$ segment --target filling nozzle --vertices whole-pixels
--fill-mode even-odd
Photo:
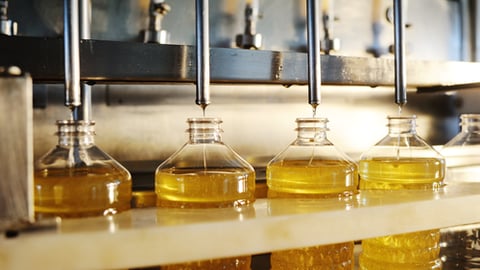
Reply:
[[[64,56],[65,78],[65,106],[66,106],[73,110],[76,107],[81,106],[80,74],[79,45],[79,23],[78,0],[64,0]]]
[[[308,89],[309,93],[308,98],[309,104],[315,109],[320,103],[321,97],[320,93],[321,85],[321,61],[320,52],[321,46],[319,28],[320,30],[320,19],[318,15],[319,6],[318,5],[318,0],[307,0],[307,33],[308,55]]]
[[[404,28],[405,28],[403,16],[403,11],[402,0],[393,0],[394,14],[394,41],[395,63],[395,103],[402,107],[407,103],[406,82],[406,65],[404,61],[405,55]]]
[[[80,85],[81,99],[81,105],[72,109],[72,119],[77,120],[92,121],[92,108],[91,91],[92,86],[82,81]],[[80,39],[91,39],[91,13],[92,9],[91,0],[79,0],[79,23]]]
[[[209,88],[210,80],[210,63],[209,59],[210,55],[209,50],[209,32],[208,17],[209,11],[208,0],[196,0],[196,62],[197,71],[196,76],[196,104],[200,106],[205,114],[205,109],[210,103],[210,92]]]

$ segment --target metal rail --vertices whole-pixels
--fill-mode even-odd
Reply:
[[[80,44],[81,60],[80,80],[100,84],[109,83],[132,84],[147,83],[195,83],[196,74],[195,59],[195,47],[183,45],[165,45],[128,42],[92,40],[82,40]],[[306,53],[220,48],[211,48],[211,82],[215,83],[299,85],[308,84]],[[16,36],[0,36],[0,66],[17,66],[31,75],[35,83],[64,83],[63,39]],[[366,57],[350,57],[330,55],[321,55],[322,85],[388,86],[394,86],[394,59]],[[426,91],[433,86],[435,91],[442,91],[442,87],[455,88],[455,84],[463,87],[470,84],[480,83],[480,63],[447,61],[421,61],[409,60],[406,68],[408,79],[407,86],[412,88],[421,87]]]

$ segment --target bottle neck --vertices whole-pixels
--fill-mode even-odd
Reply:
[[[296,127],[297,134],[297,138],[296,143],[312,143],[319,142],[326,139],[326,133],[328,130],[327,125],[328,119],[324,118],[297,118],[296,123],[297,121],[297,129]]]
[[[461,128],[461,132],[474,133],[480,133],[480,114],[463,114],[460,116],[461,122],[460,124]]]
[[[401,116],[395,117],[389,116],[388,119],[388,126],[389,134],[392,135],[396,136],[401,135],[416,134],[416,117],[415,115],[413,116]]]
[[[94,121],[85,121],[81,120],[77,121],[71,120],[58,120],[57,123],[58,130],[56,134],[57,134],[58,138],[58,145],[62,147],[85,147],[90,146],[94,144],[94,137],[95,133],[94,128]]]
[[[222,120],[218,118],[188,118],[189,129],[187,130],[189,133],[189,142],[194,144],[197,143],[222,143],[221,132],[224,132],[220,127]]]

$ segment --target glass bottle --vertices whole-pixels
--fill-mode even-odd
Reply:
[[[393,117],[389,116],[388,121],[388,135],[381,140],[361,156],[359,162],[360,190],[430,190],[435,191],[442,186],[445,173],[445,159],[421,138],[416,133],[416,116],[403,116]],[[440,234],[438,229],[367,239],[362,241],[362,252],[359,258],[360,269],[403,269],[441,269],[441,263],[439,257],[439,240]]]
[[[94,143],[94,121],[87,121],[61,120],[56,122],[58,127],[58,144],[35,163],[34,178],[34,195],[35,211],[38,218],[58,216],[66,218],[109,215],[130,209],[132,184],[130,173],[110,156],[98,148]]]
[[[445,158],[447,167],[445,182],[449,185],[453,185],[463,183],[480,183],[480,114],[462,114],[460,117],[460,124],[461,130],[457,135],[444,145],[441,151]],[[459,226],[442,229],[441,234],[441,257],[445,269],[480,269],[480,224],[470,224],[472,225]]]
[[[271,160],[267,166],[266,174],[269,199],[280,198],[309,198],[316,199],[337,197],[343,199],[351,197],[358,190],[358,176],[356,164],[347,156],[338,150],[327,138],[327,118],[297,118],[297,138],[284,150]],[[271,270],[308,269],[353,269],[354,263],[354,242],[350,242],[310,247],[299,249],[271,252]]]
[[[173,208],[236,208],[240,212],[242,208],[246,208],[255,201],[255,172],[252,166],[243,159],[228,146],[222,142],[220,125],[222,121],[218,118],[188,118],[189,141],[160,165],[155,172],[155,189],[157,196],[157,206]],[[250,269],[251,256],[242,256],[242,257],[219,259],[163,266],[163,270],[182,269]]]

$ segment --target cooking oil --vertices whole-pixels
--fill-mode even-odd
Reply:
[[[200,171],[193,169],[168,169],[157,171],[155,184],[157,196],[157,206],[164,207],[189,208],[208,208],[235,207],[249,204],[255,200],[254,194],[255,188],[255,177],[254,173],[244,170],[217,168],[219,169],[211,168],[205,171]]]
[[[255,201],[255,172],[252,166],[245,161],[228,146],[222,142],[220,134],[221,130],[219,126],[222,121],[218,118],[188,118],[190,140],[157,168],[155,175],[155,189],[157,196],[157,206],[165,208],[191,208],[195,209],[216,208],[237,208],[239,211],[248,207]],[[234,269],[245,270],[250,269],[251,255],[241,256],[175,264],[162,266],[162,269],[171,270],[187,270],[206,269],[213,270]]]
[[[360,190],[379,189],[413,189],[436,190],[442,185],[445,171],[444,167],[444,163],[441,159],[435,158],[417,158],[378,157],[359,161],[359,172],[361,177],[360,186]]]
[[[357,168],[355,164],[351,162],[343,160],[287,160],[270,164],[267,168],[267,176],[270,180],[269,183],[268,198],[288,198],[297,197],[322,198],[336,197],[339,195],[349,196],[357,192],[358,184]]]
[[[251,256],[243,256],[245,257],[228,258],[208,260],[187,263],[179,264],[166,265],[161,267],[162,270],[222,270],[233,269],[246,270],[250,270],[251,260]]]
[[[314,199],[335,198],[349,198],[358,191],[358,173],[356,164],[340,151],[327,139],[326,134],[327,128],[325,124],[329,121],[325,118],[298,118],[297,123],[297,139],[288,146],[285,150],[280,153],[268,164],[266,174],[269,199],[284,198],[310,198]],[[310,269],[354,269],[354,244],[352,240],[348,242],[271,252],[271,270]]]
[[[381,190],[430,190],[435,193],[443,184],[445,173],[445,163],[443,157],[416,134],[415,117],[402,117],[389,117],[389,134],[373,147],[362,155],[359,162],[360,190],[376,189]],[[362,240],[362,252],[359,257],[360,269],[370,270],[397,269],[441,269],[441,262],[439,257],[440,247],[440,232],[437,228],[432,230],[393,235]]]
[[[131,191],[131,184],[130,175],[124,171],[113,168],[73,168],[68,170],[62,169],[48,169],[36,171],[34,175],[35,189],[34,188],[35,208],[36,216],[47,217],[55,216],[73,218],[113,214],[130,209]]]
[[[440,230],[431,230],[362,240],[362,253],[359,258],[360,262],[360,269],[376,270],[385,269],[441,269],[441,264],[439,258],[440,247],[439,243],[440,235]],[[360,190],[373,189],[397,190],[416,189],[426,189],[434,190],[439,188],[442,184],[444,173],[444,163],[440,160],[433,158],[376,158],[372,160],[362,160],[359,162],[360,184]]]
[[[97,147],[94,143],[94,121],[74,120],[61,120],[56,122],[58,127],[58,144],[41,158],[35,162],[34,177],[34,207],[37,218],[56,216],[66,218],[94,216],[115,214],[121,211],[129,209],[131,204],[131,191],[132,187],[130,173],[110,156]]]

